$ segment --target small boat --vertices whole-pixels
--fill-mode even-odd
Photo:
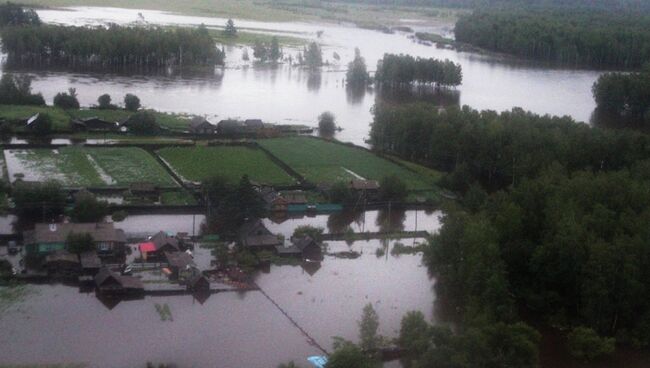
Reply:
[[[327,363],[327,357],[323,356],[311,356],[306,359],[315,367],[318,368],[325,368],[325,367]]]

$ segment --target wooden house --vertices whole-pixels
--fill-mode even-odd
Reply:
[[[217,125],[217,133],[221,135],[236,135],[246,133],[245,127],[242,122],[236,120],[230,119],[225,120],[221,120]]]
[[[251,251],[268,250],[274,251],[276,246],[282,245],[282,242],[279,237],[268,230],[260,219],[247,221],[240,229],[239,232],[239,242],[242,247]]]
[[[181,279],[187,279],[195,274],[196,265],[192,257],[186,252],[181,252],[175,251],[173,252],[164,252],[167,263],[171,272],[170,278],[174,280]]]
[[[93,276],[97,274],[102,267],[102,263],[96,251],[90,251],[81,253],[79,257],[81,265],[82,272],[84,275]]]
[[[116,131],[120,128],[116,122],[112,122],[95,117],[90,117],[86,118],[73,119],[71,122],[73,129],[79,131],[102,132],[109,132]]]
[[[143,259],[147,260],[162,261],[166,261],[167,259],[165,253],[173,253],[181,251],[181,243],[176,237],[170,236],[166,233],[161,231],[149,238],[147,242],[141,243],[139,246]]]
[[[58,250],[47,255],[43,262],[43,266],[47,271],[49,275],[64,276],[77,276],[81,271],[80,261],[78,256],[65,250]]]
[[[124,255],[126,243],[126,237],[124,232],[120,229],[114,228],[114,223],[56,223],[52,224],[40,223],[35,225],[33,230],[27,231],[23,233],[26,254],[29,256],[44,256],[58,250],[64,250],[66,246],[66,242],[68,235],[72,233],[79,234],[87,233],[92,237],[96,247],[97,254],[101,257],[107,257],[120,256]]]
[[[290,246],[281,245],[276,247],[276,252],[281,256],[290,256],[299,257],[307,261],[315,262],[319,262],[324,259],[320,245],[315,240],[308,236],[297,238],[292,238]]]
[[[196,117],[191,120],[189,127],[189,131],[191,134],[202,135],[208,135],[215,134],[217,130],[217,127],[204,118],[200,117]]]
[[[142,295],[144,292],[144,287],[142,283],[138,278],[130,276],[120,275],[105,267],[99,271],[95,277],[95,284],[98,292],[105,295],[120,295],[127,296]]]

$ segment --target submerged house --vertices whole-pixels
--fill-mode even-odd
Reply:
[[[200,117],[196,117],[191,120],[189,127],[189,132],[193,134],[202,135],[211,134],[215,134],[217,130],[217,127],[204,118]]]
[[[242,225],[239,231],[239,240],[240,244],[243,248],[251,251],[268,250],[275,251],[275,247],[282,245],[281,239],[276,235],[271,233],[264,225],[260,219],[251,220]]]
[[[177,251],[173,252],[164,252],[167,263],[171,272],[170,279],[187,279],[195,274],[196,265],[193,258],[189,254],[185,252],[180,252]]]
[[[181,249],[180,241],[175,237],[171,236],[164,232],[160,231],[149,238],[147,242],[139,244],[139,248],[142,254],[143,259],[166,260],[166,253],[170,253],[179,252]]]
[[[97,291],[102,294],[119,295],[140,295],[144,293],[144,286],[138,278],[131,276],[127,276],[116,273],[105,267],[103,267],[94,278]]]
[[[85,118],[73,119],[71,122],[73,129],[79,131],[106,132],[116,131],[120,128],[116,122],[112,122],[95,117],[89,117]]]
[[[26,255],[31,256],[45,256],[55,251],[65,250],[66,246],[66,242],[68,235],[72,233],[79,234],[87,233],[92,237],[96,247],[96,251],[99,257],[105,257],[120,256],[124,255],[126,243],[126,236],[123,230],[115,228],[113,223],[56,223],[52,224],[41,223],[35,224],[34,229],[23,233]]]
[[[276,247],[276,252],[281,256],[289,256],[300,257],[306,261],[319,262],[324,259],[320,245],[315,240],[308,236],[296,238],[291,238],[291,245],[287,246],[281,245]]]
[[[49,275],[71,276],[75,276],[79,274],[81,270],[80,262],[78,256],[65,250],[58,250],[47,255],[43,263],[43,266],[47,271]]]

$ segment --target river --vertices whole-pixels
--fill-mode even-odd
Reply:
[[[242,47],[226,46],[226,67],[217,69],[208,75],[145,76],[117,75],[83,72],[51,72],[13,71],[34,75],[33,89],[42,93],[50,104],[55,94],[72,87],[77,89],[81,105],[94,105],[99,95],[109,92],[118,102],[126,92],[138,94],[145,106],[163,111],[202,114],[216,121],[226,118],[260,118],[268,122],[305,124],[315,127],[317,116],[325,110],[332,111],[343,130],[337,134],[337,139],[363,145],[368,136],[372,116],[371,110],[377,98],[384,98],[371,89],[357,93],[346,93],[344,82],[346,65],[354,57],[354,48],[358,46],[370,70],[374,70],[379,59],[386,53],[402,53],[424,57],[447,58],[461,64],[463,69],[463,84],[452,92],[452,98],[441,99],[479,109],[506,110],[516,106],[541,114],[568,115],[579,121],[588,121],[595,107],[590,88],[601,72],[584,70],[557,69],[480,54],[442,49],[413,42],[405,32],[387,34],[343,24],[258,22],[235,19],[236,26],[261,30],[267,33],[283,33],[321,42],[325,59],[332,63],[316,74],[285,63],[277,66],[261,65],[241,61]],[[65,10],[38,10],[39,15],[46,22],[80,25],[96,25],[111,22],[121,24],[135,22],[140,12],[148,22],[164,25],[205,25],[209,27],[224,26],[226,19],[175,15],[158,11],[79,7]],[[448,29],[437,25],[428,28],[425,24],[411,25],[418,30],[445,33]],[[298,50],[285,47],[285,55],[296,55]],[[440,101],[436,96],[429,96],[432,101]],[[340,61],[335,60],[334,53],[340,55]]]

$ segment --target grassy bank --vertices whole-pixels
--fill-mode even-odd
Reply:
[[[177,147],[161,149],[158,153],[173,169],[177,173],[187,180],[199,182],[215,175],[222,175],[232,183],[236,183],[244,175],[248,175],[254,182],[276,185],[290,185],[295,182],[290,176],[274,163],[260,150],[246,147],[223,146],[223,147]]]
[[[4,120],[16,124],[23,120],[28,118],[38,113],[46,113],[51,117],[54,130],[60,131],[69,129],[69,124],[70,118],[66,111],[57,107],[47,106],[12,105],[0,105],[0,120]],[[25,130],[21,127],[17,127],[16,130]]]
[[[20,172],[25,176],[25,180],[34,180],[41,181],[51,179],[58,181],[63,185],[69,187],[118,187],[127,186],[135,182],[151,182],[160,186],[171,187],[176,185],[171,177],[158,163],[152,156],[142,149],[133,147],[123,148],[92,148],[67,147],[56,150],[44,149],[12,150],[6,151],[4,156],[11,157],[8,161],[9,171],[15,174]]]
[[[274,139],[260,140],[259,143],[311,182],[316,183],[332,183],[342,180],[349,180],[355,178],[355,174],[367,179],[379,180],[388,175],[396,175],[406,183],[409,190],[436,190],[437,178],[430,172],[426,173],[414,172],[390,161],[377,156],[365,150],[317,139],[302,137],[291,137]]]

